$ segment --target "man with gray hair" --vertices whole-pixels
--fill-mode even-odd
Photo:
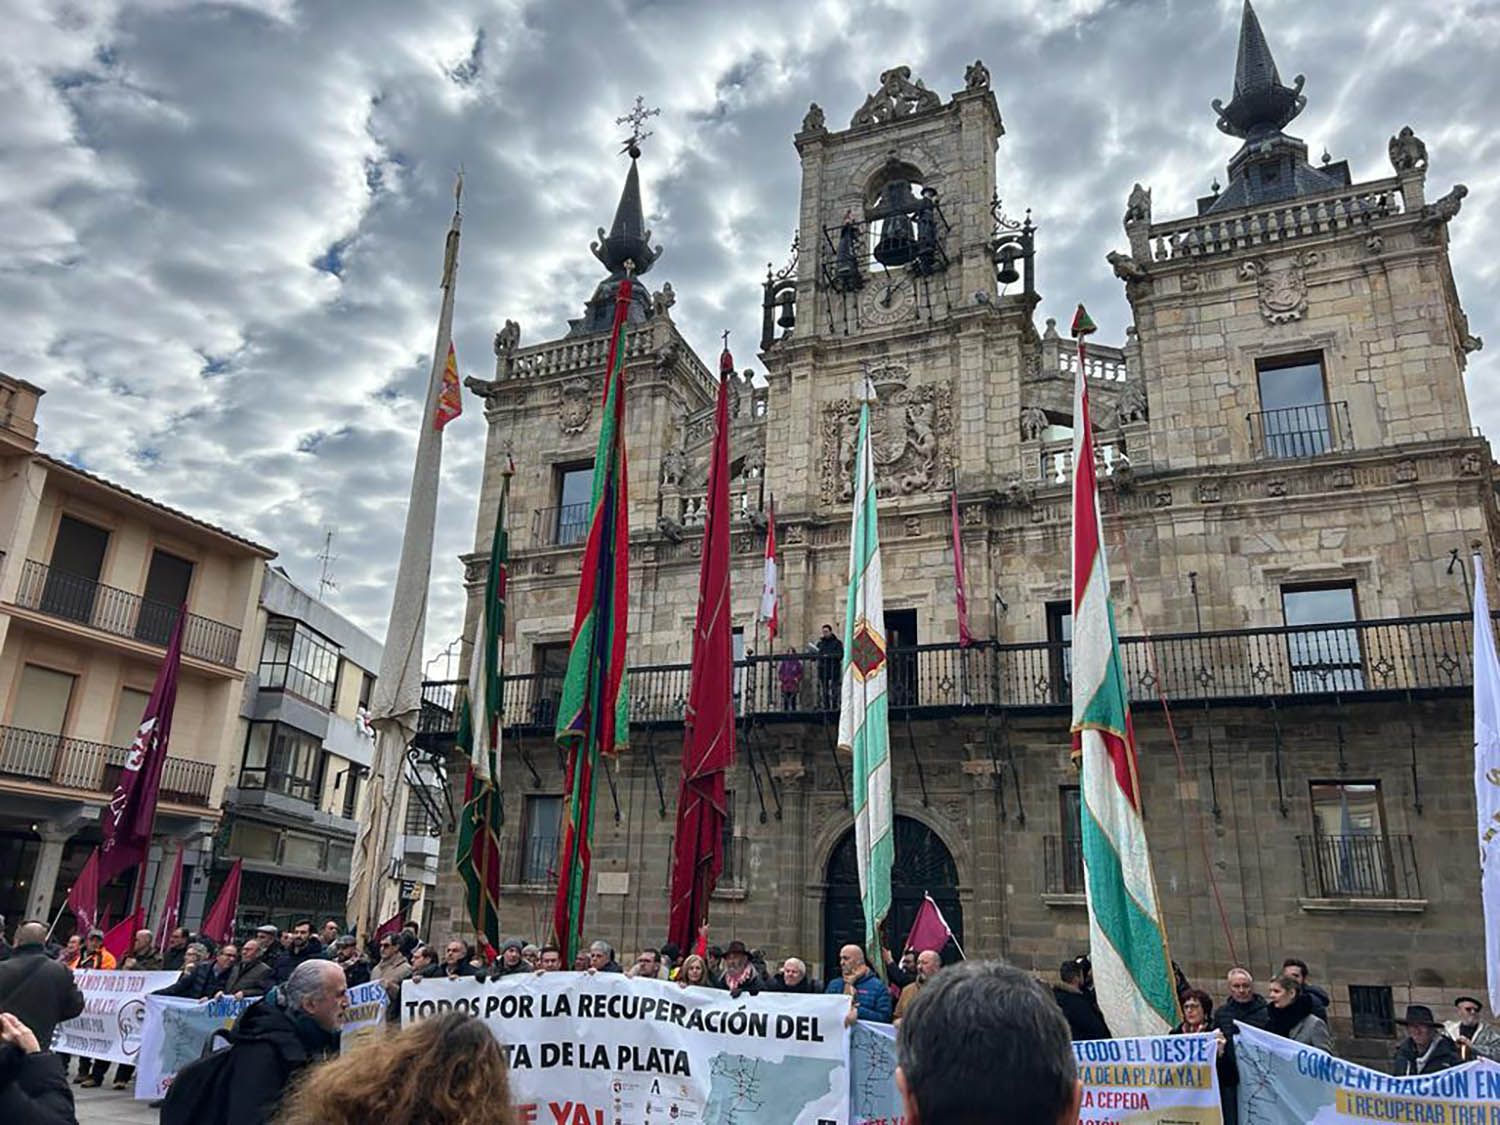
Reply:
[[[272,989],[263,1001],[247,1007],[227,1035],[229,1049],[203,1058],[178,1072],[162,1106],[161,1125],[213,1125],[220,1122],[258,1122],[270,1120],[284,1091],[303,1069],[337,1052],[340,1029],[348,1003],[344,972],[337,963],[316,957],[297,965],[286,982]]]
[[[1032,976],[1003,962],[968,961],[946,968],[925,984],[898,1027],[896,1084],[902,1095],[908,1125],[982,1125],[1002,1119],[1009,1125],[1071,1125],[1078,1120],[1081,1092],[1067,1022],[1043,985]]]
[[[614,949],[608,943],[598,939],[589,946],[589,971],[593,972],[614,973],[624,973],[616,958]]]
[[[823,990],[820,983],[808,975],[806,965],[800,958],[788,957],[783,963],[779,971],[773,975],[767,985],[767,991],[787,993],[820,994]]]

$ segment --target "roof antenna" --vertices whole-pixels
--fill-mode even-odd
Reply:
[[[338,584],[332,574],[332,564],[337,561],[340,556],[332,553],[332,544],[337,528],[327,527],[325,531],[325,539],[322,552],[315,557],[322,563],[319,585],[318,599],[323,602],[328,591],[338,589]]]

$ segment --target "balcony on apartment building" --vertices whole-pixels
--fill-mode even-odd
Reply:
[[[15,602],[18,607],[92,628],[105,633],[164,648],[180,611],[179,607],[108,586],[88,577],[67,572],[36,560],[25,560]],[[240,640],[240,629],[190,612],[183,633],[183,655],[230,668],[235,666]]]
[[[114,792],[129,748],[85,741],[60,735],[6,726],[0,728],[0,779],[13,779],[66,789],[83,790],[103,797]],[[209,806],[215,768],[213,763],[169,756],[164,765],[160,789],[161,800],[205,808]]]

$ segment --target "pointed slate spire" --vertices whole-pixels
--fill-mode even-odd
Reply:
[[[1216,98],[1211,105],[1219,115],[1218,126],[1224,133],[1243,138],[1256,134],[1277,132],[1297,116],[1305,106],[1306,100],[1301,92],[1305,79],[1299,74],[1290,88],[1283,84],[1256,14],[1249,0],[1245,0],[1237,52],[1233,97],[1227,106]]]
[[[629,150],[631,162],[610,231],[607,236],[601,226],[598,231],[599,241],[590,245],[592,252],[612,275],[622,274],[626,261],[633,261],[635,276],[646,273],[663,251],[650,245],[651,232],[645,228],[637,161],[639,150],[632,145]]]

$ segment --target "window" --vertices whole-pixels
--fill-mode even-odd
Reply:
[[[337,680],[339,652],[336,646],[301,623],[290,619],[273,617],[267,623],[259,669],[260,688],[270,690],[283,689],[321,708],[332,708]]]
[[[1049,680],[1051,687],[1052,702],[1068,702],[1071,696],[1071,638],[1072,616],[1071,603],[1066,601],[1048,603],[1046,607],[1047,623],[1047,639],[1049,643]]]
[[[1394,1011],[1392,990],[1389,986],[1349,985],[1348,988],[1354,1036],[1364,1038],[1391,1038],[1395,1034]]]
[[[129,747],[133,742],[150,698],[149,692],[126,687],[121,690],[110,739],[110,746]]]
[[[280,833],[274,828],[237,818],[231,831],[229,850],[232,855],[243,858],[275,863],[278,859]]]
[[[1262,455],[1274,458],[1300,458],[1322,454],[1335,447],[1334,417],[1327,399],[1321,355],[1306,355],[1258,361],[1257,376],[1261,410],[1254,418],[1258,423]]]
[[[1314,828],[1312,857],[1317,877],[1317,888],[1322,897],[1392,898],[1392,867],[1384,825],[1379,781],[1339,782],[1313,781],[1310,786]]]
[[[562,687],[566,674],[570,648],[569,641],[534,645],[533,650],[532,668],[535,676],[532,701],[532,722],[537,726],[550,727],[555,723]]]
[[[1059,793],[1061,831],[1057,868],[1061,893],[1084,894],[1085,888],[1081,825],[1081,790],[1079,786],[1060,786]]]
[[[553,542],[557,545],[578,544],[586,539],[589,527],[593,469],[591,462],[580,465],[557,467],[556,474],[558,505],[553,529],[554,535]]]
[[[134,632],[135,638],[157,645],[167,645],[178,611],[186,604],[194,566],[192,562],[160,550],[153,550],[142,602]]]
[[[251,722],[248,735],[240,784],[242,788],[265,789],[315,804],[321,789],[324,753],[320,742],[312,736],[281,723]]]
[[[1292,687],[1297,692],[1359,691],[1365,688],[1359,632],[1354,629],[1321,629],[1304,627],[1359,621],[1354,583],[1335,583],[1281,588],[1285,624],[1296,628],[1287,634]]]
[[[524,804],[521,842],[522,846],[517,882],[529,885],[547,885],[555,878],[555,862],[561,839],[561,816],[563,800],[561,796],[527,795]]]
[[[308,869],[322,869],[324,862],[324,842],[321,838],[290,833],[286,833],[283,838],[282,864]]]
[[[375,683],[375,676],[368,672],[363,672],[358,700],[358,707],[368,712],[370,707]]]
[[[83,622],[91,621],[103,563],[109,540],[109,531],[64,514],[60,521],[50,560],[40,608],[43,612]]]
[[[886,628],[890,701],[892,706],[909,707],[918,705],[918,669],[916,647],[919,642],[916,609],[893,609],[885,612],[884,623]]]
[[[35,665],[27,664],[23,666],[10,725],[21,730],[41,732],[50,735],[61,735],[66,722],[71,696],[76,680],[76,676]]]
[[[732,683],[733,709],[736,714],[743,714],[747,671],[746,660],[746,640],[743,626],[731,626],[731,655],[734,668]]]
[[[347,819],[355,819],[358,811],[361,786],[363,778],[363,771],[361,767],[351,764],[343,771],[342,780],[343,791],[341,811],[341,815]]]
[[[725,815],[723,823],[720,844],[723,866],[719,886],[738,888],[745,886],[745,876],[742,847],[745,842],[735,836],[735,790],[725,789]],[[668,877],[670,890],[671,862],[668,862]]]

